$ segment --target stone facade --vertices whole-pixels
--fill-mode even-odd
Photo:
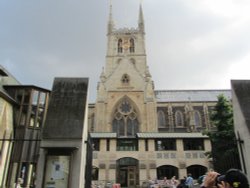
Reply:
[[[145,47],[145,34],[142,8],[140,5],[138,24],[138,28],[128,28],[116,29],[113,22],[112,13],[112,7],[110,7],[110,12],[108,24],[106,64],[102,71],[98,85],[96,104],[89,104],[89,129],[93,142],[94,151],[93,154],[93,183],[102,184],[104,185],[109,182],[113,182],[120,183],[122,187],[132,187],[141,185],[150,178],[154,178],[161,179],[166,176],[169,178],[176,176],[180,179],[187,175],[190,171],[195,178],[205,173],[208,169],[212,167],[211,162],[205,155],[206,152],[211,151],[211,145],[207,136],[202,135],[202,131],[214,129],[209,120],[209,113],[213,108],[216,103],[218,94],[223,94],[230,98],[230,90],[202,90],[158,91],[154,90],[154,86],[147,63]]]

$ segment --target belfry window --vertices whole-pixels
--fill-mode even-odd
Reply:
[[[135,40],[131,38],[129,42],[130,42],[130,46],[129,49],[130,53],[133,53],[135,50],[134,41]]]
[[[123,43],[122,39],[119,39],[118,42],[117,46],[118,44],[118,53],[122,53],[123,52],[122,41]]]
[[[123,75],[121,80],[123,84],[129,84],[129,80],[130,80],[128,75],[126,74]]]
[[[114,113],[114,116],[112,124],[113,128],[113,132],[116,132],[119,138],[120,137],[134,137],[139,130],[139,125],[138,116],[136,111],[127,98],[126,98],[122,100],[122,101],[117,107]]]

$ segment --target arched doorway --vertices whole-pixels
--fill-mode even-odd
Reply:
[[[173,177],[174,176],[176,176],[177,180],[178,178],[178,168],[174,166],[168,165],[162,165],[164,166],[159,166],[157,169],[157,179],[164,179],[162,178],[167,177],[169,179]]]
[[[117,168],[116,181],[121,184],[121,187],[136,187],[136,185],[139,185],[139,171],[138,164],[139,164],[138,160],[133,158],[132,158],[127,157],[117,160]]]
[[[207,168],[205,166],[199,165],[192,165],[188,167],[187,168],[187,174],[188,174],[190,173],[194,179],[198,179],[199,177],[199,176],[203,175],[207,172]]]

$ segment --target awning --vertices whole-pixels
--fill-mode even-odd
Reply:
[[[110,133],[107,132],[103,133],[90,133],[90,137],[93,138],[116,138],[117,137],[117,133]]]
[[[191,132],[193,133],[137,133],[138,138],[208,138],[208,136],[206,135],[201,134],[203,133],[195,133]]]

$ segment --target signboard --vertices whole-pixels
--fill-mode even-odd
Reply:
[[[68,186],[69,172],[70,156],[48,156],[47,159],[46,169],[45,180],[45,187],[48,188],[54,188],[58,187],[63,188],[67,188]]]

